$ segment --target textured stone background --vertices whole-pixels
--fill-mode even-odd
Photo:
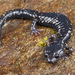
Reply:
[[[11,20],[7,23],[5,25],[7,24],[7,26],[2,27],[2,46],[0,48],[0,75],[75,75],[75,0],[0,0],[0,15],[4,13],[9,10],[14,9],[20,8],[25,9],[31,9],[36,10],[40,12],[53,12],[53,11],[61,13],[63,12],[68,16],[71,21],[73,25],[73,31],[71,39],[69,40],[69,44],[74,50],[74,51],[70,57],[65,61],[64,60],[64,59],[61,60],[57,63],[53,65],[54,64],[47,63],[43,55],[43,47],[39,47],[39,42],[46,36],[50,36],[51,34],[50,32],[54,29],[38,26],[36,27],[42,30],[41,31],[40,35],[36,36],[34,35],[30,35],[31,29],[30,31],[30,26],[32,22],[31,20],[21,20],[23,19],[17,20]]]

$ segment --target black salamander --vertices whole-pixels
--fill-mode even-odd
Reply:
[[[53,33],[47,41],[49,43],[50,40],[53,39],[53,42],[45,48],[44,53],[45,56],[47,61],[53,63],[57,62],[57,61],[66,56],[68,56],[72,53],[73,49],[67,45],[66,44],[68,40],[68,38],[69,40],[71,35],[72,29],[72,25],[69,19],[64,15],[60,13],[52,12],[48,13],[44,13],[32,10],[26,9],[25,10],[19,9],[13,9],[15,10],[11,10],[7,12],[0,17],[0,46],[1,44],[1,29],[2,27],[8,20],[13,19],[22,19],[20,18],[24,19],[28,19],[33,20],[32,24],[31,25],[32,34],[36,34],[36,36],[38,32],[39,33],[38,31],[40,30],[35,27],[36,25],[37,24],[43,26],[54,28],[57,32],[57,36],[56,39],[54,34]],[[65,49],[69,50],[68,51],[65,55]]]

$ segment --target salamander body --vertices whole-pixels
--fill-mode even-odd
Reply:
[[[71,53],[72,53],[73,49],[67,46],[66,45],[66,44],[68,40],[68,38],[69,40],[71,35],[72,29],[72,25],[69,19],[64,15],[60,13],[53,12],[45,13],[32,10],[26,9],[13,9],[15,10],[11,10],[3,14],[0,18],[0,46],[1,44],[1,28],[8,20],[13,19],[22,19],[20,18],[24,19],[28,19],[33,21],[31,25],[32,34],[35,33],[35,34],[39,31],[37,30],[39,29],[35,28],[36,24],[43,26],[48,27],[54,28],[57,32],[57,36],[55,40],[49,45],[45,48],[44,53],[46,57],[46,60],[49,62],[55,63],[56,62],[60,59],[64,57],[65,56],[65,52],[64,48],[68,50],[67,56],[68,55]],[[55,37],[53,36],[51,36],[50,39]]]

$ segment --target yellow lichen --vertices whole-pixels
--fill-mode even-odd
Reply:
[[[39,45],[41,47],[43,47],[47,45],[46,40],[47,42],[48,38],[47,36],[43,39],[44,40],[40,42]]]

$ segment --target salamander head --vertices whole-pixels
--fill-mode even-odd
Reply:
[[[56,41],[56,42],[51,43],[51,45],[46,47],[44,51],[45,56],[47,61],[53,63],[57,62],[59,60],[63,57],[64,57],[64,51],[60,43]]]

